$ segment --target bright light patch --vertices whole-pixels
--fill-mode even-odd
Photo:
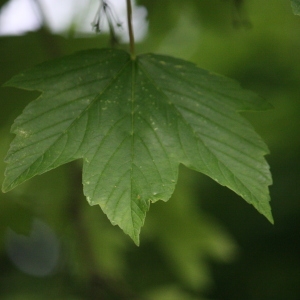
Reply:
[[[90,35],[94,34],[91,24],[99,7],[100,0],[39,0],[39,6],[35,5],[35,1],[29,0],[11,0],[2,8],[0,16],[0,35],[18,35],[39,29],[43,22],[53,33],[66,34],[72,27],[72,31],[75,35]],[[122,42],[128,42],[128,31],[126,15],[126,0],[108,0],[107,3],[122,24],[122,28],[116,28],[116,33],[120,38]],[[147,33],[148,28],[147,17],[147,11],[145,7],[135,5],[135,1],[133,1],[133,25],[136,41],[142,40]],[[109,32],[106,20],[103,20],[101,32]],[[101,17],[105,19],[105,14]]]
[[[36,11],[34,2],[30,0],[10,0],[7,4],[3,6],[1,10],[0,21],[0,35],[21,35],[29,31],[34,31],[40,28],[41,23],[40,18]]]
[[[85,6],[89,6],[90,1],[82,0],[39,0],[44,14],[46,19],[46,25],[50,28],[52,32],[59,33],[66,32],[74,23],[76,24],[78,14],[85,12]]]

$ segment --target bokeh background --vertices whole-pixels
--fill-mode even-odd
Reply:
[[[137,52],[155,52],[174,56],[194,62],[199,66],[238,80],[244,88],[251,89],[266,99],[274,106],[274,110],[258,113],[244,113],[269,146],[271,154],[267,156],[275,182],[270,188],[275,226],[271,224],[242,199],[205,176],[181,167],[178,184],[174,195],[167,203],[159,202],[152,205],[141,233],[141,246],[137,247],[118,227],[113,227],[98,207],[90,207],[82,194],[80,161],[69,164],[30,180],[7,194],[0,193],[0,299],[7,300],[63,299],[72,300],[91,299],[208,300],[300,300],[300,137],[300,16],[293,15],[289,0],[138,0],[134,7],[134,22],[137,35]],[[109,46],[110,40],[103,13],[101,17],[101,34],[93,33],[90,25],[96,13],[99,1],[0,0],[0,85],[19,72],[46,60],[84,49]],[[3,161],[13,136],[9,132],[12,122],[38,93],[8,88],[0,88],[0,181],[3,181],[5,165]],[[115,23],[122,22],[122,29],[116,31],[120,48],[127,49],[126,24],[124,20],[125,0],[110,0]]]

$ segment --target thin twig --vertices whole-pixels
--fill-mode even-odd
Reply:
[[[42,25],[39,31],[40,35],[39,36],[41,40],[42,45],[48,58],[55,58],[61,56],[62,54],[57,38],[50,32],[49,28],[46,14],[42,5],[39,0],[32,0],[32,4],[33,4],[37,14],[40,19],[41,19]]]

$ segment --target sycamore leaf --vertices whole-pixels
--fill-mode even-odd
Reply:
[[[300,15],[300,0],[291,0],[291,4],[293,11],[295,15]]]
[[[236,112],[243,110],[260,110],[270,108],[268,104],[251,92],[242,90],[236,82],[210,73],[182,60],[169,57],[151,54],[140,55],[134,61],[126,51],[103,49],[101,50],[90,50],[45,63],[12,78],[6,85],[31,90],[38,90],[42,92],[40,97],[28,105],[12,126],[12,131],[16,136],[12,143],[6,159],[8,164],[3,185],[3,191],[8,191],[28,179],[76,159],[83,158],[83,182],[84,194],[91,205],[99,205],[114,225],[119,225],[138,245],[140,230],[150,203],[160,199],[166,201],[172,196],[177,179],[179,162],[209,176],[222,185],[227,186],[241,196],[272,222],[268,188],[271,183],[269,168],[263,156],[269,151],[266,146],[247,121]]]

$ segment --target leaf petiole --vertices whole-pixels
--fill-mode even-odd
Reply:
[[[130,45],[130,49],[131,59],[135,60],[135,47],[134,36],[132,24],[132,11],[131,0],[126,0],[127,2],[127,20],[129,33]]]

